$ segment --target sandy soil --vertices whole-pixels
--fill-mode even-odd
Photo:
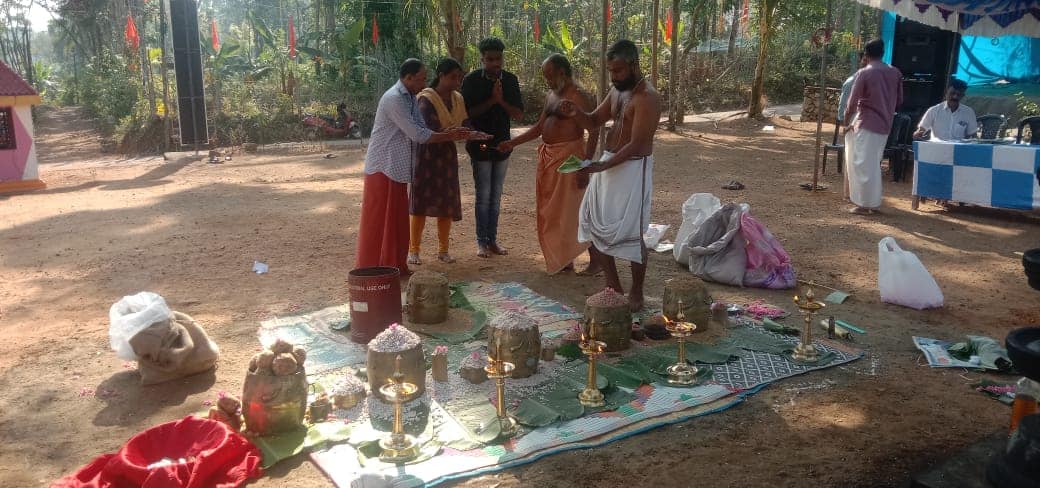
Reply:
[[[39,123],[41,174],[50,188],[32,194],[0,197],[0,439],[0,486],[38,486],[74,470],[101,453],[113,451],[141,429],[195,412],[220,391],[239,392],[248,357],[255,351],[257,322],[267,317],[310,311],[347,301],[345,278],[353,260],[362,178],[362,150],[355,146],[335,149],[336,158],[324,159],[325,149],[312,145],[282,146],[215,165],[199,162],[104,158],[96,153],[96,137],[73,110],[45,110]],[[658,133],[653,222],[679,225],[681,203],[694,192],[714,192],[726,200],[750,202],[753,214],[777,235],[791,254],[800,276],[851,292],[854,298],[831,312],[870,331],[857,339],[870,355],[857,362],[773,384],[732,410],[652,431],[596,449],[567,452],[500,473],[451,483],[455,486],[801,486],[902,486],[909,474],[1006,425],[1010,409],[967,388],[979,373],[929,369],[911,343],[910,335],[956,339],[972,333],[1002,338],[1013,326],[1040,322],[1037,292],[1027,287],[1017,252],[1040,245],[1038,221],[1015,213],[922,206],[918,213],[909,209],[909,183],[886,183],[885,212],[874,218],[846,214],[833,164],[823,182],[833,190],[810,195],[796,186],[811,177],[813,125],[780,120],[757,122],[735,119],[716,126],[709,122],[689,123],[678,133]],[[511,255],[486,260],[475,257],[470,169],[462,162],[465,219],[453,230],[454,265],[426,264],[459,280],[516,280],[575,307],[602,286],[601,278],[545,275],[534,234],[534,144],[519,149],[507,179],[500,239]],[[194,315],[220,345],[223,353],[217,373],[159,386],[141,387],[136,371],[109,352],[107,310],[120,296],[148,289],[164,295],[175,309]],[[922,312],[880,303],[876,285],[878,239],[890,234],[924,261],[947,294],[945,308]],[[276,465],[256,486],[329,486],[329,481],[303,456]],[[717,298],[743,303],[758,298],[788,305],[791,293],[710,285]],[[683,272],[666,253],[651,256],[647,294],[659,296],[665,279]],[[718,188],[732,178],[746,183],[747,189],[736,193]],[[270,264],[269,275],[250,273],[253,259]],[[775,133],[760,130],[765,123],[777,125]],[[578,466],[588,466],[584,477],[573,474]]]

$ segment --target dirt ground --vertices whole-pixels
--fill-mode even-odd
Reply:
[[[221,391],[239,392],[248,359],[257,349],[256,330],[260,319],[320,309],[347,301],[346,275],[352,264],[362,185],[363,153],[359,146],[324,148],[311,144],[267,148],[258,155],[237,154],[224,164],[103,157],[96,153],[96,137],[73,109],[42,110],[38,125],[41,175],[50,188],[31,194],[0,197],[0,459],[0,487],[39,486],[72,471],[102,453],[114,451],[139,430],[199,411]],[[832,190],[811,194],[796,186],[811,177],[814,123],[733,119],[716,126],[708,121],[688,124],[678,133],[657,133],[653,222],[673,224],[665,239],[672,239],[681,221],[680,205],[694,192],[714,192],[726,201],[749,202],[753,214],[777,235],[791,255],[800,277],[852,292],[852,300],[829,310],[870,333],[856,338],[869,355],[857,362],[774,383],[733,409],[637,435],[596,449],[571,451],[498,473],[454,482],[448,486],[804,486],[903,486],[908,475],[1005,426],[1011,409],[967,388],[978,372],[930,369],[910,342],[912,334],[954,340],[973,333],[1001,338],[1015,326],[1040,322],[1040,295],[1026,285],[1019,252],[1040,245],[1038,220],[1009,212],[924,206],[917,212],[910,210],[909,183],[885,183],[884,213],[872,218],[845,213],[833,159],[823,180]],[[453,230],[454,265],[424,264],[457,280],[512,280],[575,307],[602,286],[602,277],[546,276],[534,233],[534,143],[518,149],[508,174],[500,234],[511,254],[486,260],[476,257],[469,162],[461,161],[465,217]],[[133,365],[117,359],[108,347],[108,308],[121,297],[144,290],[159,292],[176,309],[195,316],[223,351],[217,373],[157,386],[141,387]],[[921,311],[880,303],[877,287],[877,241],[888,234],[918,255],[934,275],[947,297],[944,309]],[[302,455],[274,467],[255,486],[330,486],[328,480]],[[759,297],[787,307],[792,293],[709,285],[716,298],[743,304]],[[684,272],[667,253],[651,255],[647,292],[659,297],[665,279]],[[250,271],[254,259],[270,264],[270,274],[256,275]],[[737,192],[718,189],[734,178],[748,187]]]

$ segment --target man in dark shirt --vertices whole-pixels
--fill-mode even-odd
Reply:
[[[460,90],[464,98],[471,125],[475,129],[492,135],[492,139],[485,141],[472,141],[465,145],[472,164],[475,187],[475,210],[478,257],[488,257],[492,254],[504,255],[508,253],[497,241],[497,231],[502,191],[510,153],[501,153],[495,149],[499,143],[510,139],[510,119],[520,121],[523,115],[523,104],[517,76],[502,69],[504,45],[500,39],[488,38],[481,41],[478,46],[481,53],[482,68],[469,73],[464,79]]]

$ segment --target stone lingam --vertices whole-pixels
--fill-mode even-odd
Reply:
[[[621,351],[629,348],[631,343],[632,327],[632,315],[630,311],[628,299],[622,294],[610,288],[607,288],[589,297],[585,303],[584,331],[588,331],[592,323],[596,324],[597,335],[596,340],[605,343],[603,352],[612,352]]]
[[[529,317],[519,312],[509,311],[497,316],[491,321],[488,331],[488,351],[501,351],[501,357],[495,357],[495,361],[504,361],[512,364],[516,367],[512,371],[512,378],[525,378],[531,376],[537,371],[539,359],[541,354],[541,338],[537,323]]]
[[[450,305],[450,292],[448,280],[444,274],[431,271],[418,271],[412,275],[407,284],[406,299],[409,321],[420,324],[441,324],[447,319]]]
[[[419,336],[398,324],[391,324],[388,328],[377,335],[368,345],[366,366],[369,386],[373,396],[385,402],[389,401],[379,390],[390,382],[397,367],[397,359],[400,355],[400,371],[405,382],[415,385],[417,392],[412,398],[420,397],[425,391],[425,356]]]
[[[703,281],[699,278],[690,274],[682,274],[665,282],[662,301],[663,301],[662,313],[669,321],[679,321],[678,315],[681,310],[686,320],[698,325],[697,331],[703,331],[705,325],[709,323],[713,315],[711,307],[713,301]]]

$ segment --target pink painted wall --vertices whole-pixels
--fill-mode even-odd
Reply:
[[[12,112],[16,145],[15,150],[0,150],[0,181],[17,181],[38,178],[38,173],[34,141],[32,136],[33,130],[30,105],[14,106]]]

